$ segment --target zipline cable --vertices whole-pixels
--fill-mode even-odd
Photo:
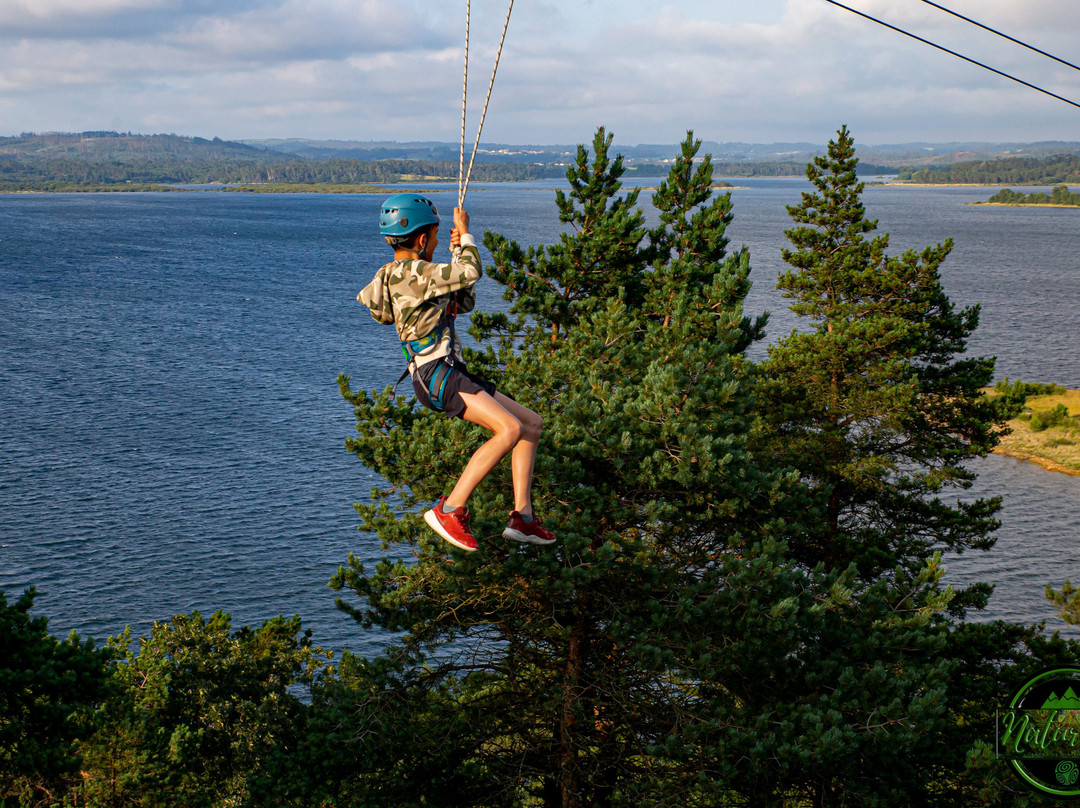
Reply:
[[[1080,103],[1078,103],[997,69],[900,28],[838,2],[834,0],[824,0],[829,3],[902,34],[980,67],[1080,109]]]
[[[458,207],[463,206],[476,156],[496,74],[499,64],[514,3],[514,0],[510,0],[495,60],[484,103],[475,141],[467,171],[462,174],[459,166],[459,194]],[[468,30],[467,32],[465,50],[465,60],[467,66],[468,56]],[[463,159],[464,146],[462,146],[462,165]],[[463,98],[463,116],[465,103]]]
[[[929,0],[921,0],[923,2],[960,19],[997,35],[1012,42],[1076,70],[1080,71],[1080,67],[1074,64],[1013,37],[961,14]]]

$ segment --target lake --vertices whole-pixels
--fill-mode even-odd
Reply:
[[[352,503],[365,497],[374,480],[342,446],[353,430],[352,411],[337,392],[337,373],[352,375],[354,387],[381,388],[397,379],[402,360],[393,330],[376,324],[354,298],[388,253],[376,231],[380,196],[209,193],[0,195],[0,510],[0,588],[12,599],[31,583],[41,591],[34,611],[49,616],[52,631],[104,638],[130,625],[136,634],[179,612],[229,610],[237,626],[298,612],[323,646],[374,654],[386,636],[362,632],[336,608],[326,582],[349,552],[372,562],[379,554],[375,539],[357,531]],[[868,187],[863,199],[897,252],[953,238],[957,246],[942,268],[944,284],[957,305],[982,304],[982,322],[971,351],[998,357],[998,376],[1080,386],[1074,338],[1080,331],[1080,210],[972,207],[995,189]],[[1036,622],[1066,630],[1041,593],[1075,572],[1080,531],[1080,479],[1002,457],[979,461],[978,495],[1002,494],[1006,503],[996,549],[949,560],[950,581],[988,580],[998,586],[987,617]],[[754,272],[748,312],[771,311],[769,341],[796,326],[775,286],[790,206],[808,186],[802,178],[734,180],[735,220],[729,230],[732,246],[749,245]],[[553,241],[560,232],[552,182],[517,185],[473,185],[468,204],[475,230],[491,228],[527,244]],[[504,306],[495,283],[481,280],[478,306]],[[455,192],[431,194],[446,213],[454,204]]]

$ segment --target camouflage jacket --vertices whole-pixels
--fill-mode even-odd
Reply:
[[[462,238],[462,246],[453,250],[452,263],[432,263],[418,259],[396,260],[380,268],[371,282],[357,295],[357,299],[369,308],[374,319],[381,324],[394,324],[401,342],[420,339],[433,332],[444,319],[448,307],[455,302],[457,312],[470,312],[475,306],[475,284],[482,275],[480,257],[472,236],[466,233]],[[416,356],[416,365],[422,365],[451,354],[460,356],[461,344],[458,338],[452,346],[449,331],[438,342]]]

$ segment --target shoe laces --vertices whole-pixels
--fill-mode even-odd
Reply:
[[[460,507],[449,513],[450,516],[456,521],[459,526],[467,531],[468,527],[469,511],[464,507]]]

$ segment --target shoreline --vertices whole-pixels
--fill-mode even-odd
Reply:
[[[1048,471],[1067,474],[1073,476],[1080,476],[1080,470],[1070,468],[1047,458],[1032,454],[1017,451],[1006,448],[999,445],[992,450],[992,453],[998,455],[1031,463],[1039,466]]]
[[[997,188],[1052,188],[1055,184],[1009,183],[996,182],[992,183],[915,183],[896,180],[892,181],[884,181],[876,184],[883,186],[894,187],[928,188],[945,187]],[[1057,185],[1068,185],[1072,187],[1079,187],[1074,183],[1057,183]]]
[[[288,194],[385,194],[398,192],[429,193],[447,192],[450,188],[425,188],[422,183],[412,188],[386,188],[372,184],[297,183],[239,183],[235,184],[222,184],[218,187],[205,187],[212,184],[193,186],[176,185],[145,187],[75,187],[52,189],[0,189],[0,194],[74,194],[203,193]],[[711,185],[714,191],[748,190],[748,186],[735,185],[720,181]],[[641,191],[657,191],[659,185],[634,186],[626,185],[625,189]],[[523,185],[537,181],[531,180],[497,181],[504,186]],[[522,188],[523,191],[548,191],[548,188]],[[492,189],[477,187],[470,190],[480,193]],[[429,182],[451,182],[451,180],[429,180]],[[406,183],[387,183],[397,185]]]
[[[966,204],[970,205],[981,206],[1016,207],[1032,207],[1055,208],[1080,208],[1080,205],[1044,203],[1017,203],[995,202],[986,201],[984,202],[971,202]]]
[[[1049,471],[1080,477],[1080,422],[1077,415],[1080,410],[1080,390],[1060,387],[1052,392],[1028,395],[1021,414],[1007,422],[1009,433],[1001,436],[1000,441],[991,451],[996,454],[1033,463]],[[1033,418],[1037,415],[1044,419],[1041,425],[1033,426]],[[995,388],[985,388],[984,393],[993,397],[996,393]],[[1054,412],[1056,416],[1046,420]]]
[[[1005,187],[998,183],[916,183],[901,181],[886,181],[878,184],[883,186],[890,187],[929,188],[952,187],[992,188],[999,187]],[[1045,187],[1043,186],[1030,186],[1033,187]]]

